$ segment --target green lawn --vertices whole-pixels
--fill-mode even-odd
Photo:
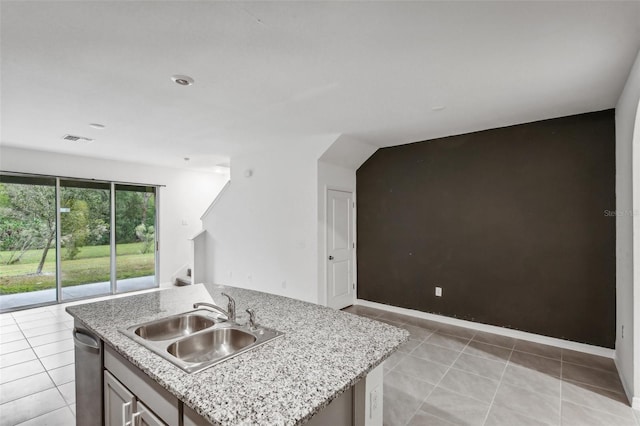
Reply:
[[[38,263],[42,254],[42,250],[31,250],[24,254],[20,262],[12,265],[5,265],[0,263],[0,295],[55,288],[56,284],[55,269],[55,250],[50,250],[41,275],[35,275]],[[91,283],[109,281],[110,264],[109,245],[83,247],[75,260],[68,260],[62,259],[62,287]],[[151,275],[155,275],[154,253],[140,254],[142,243],[117,244],[117,279],[123,279]],[[0,262],[9,257],[9,252],[0,252]]]

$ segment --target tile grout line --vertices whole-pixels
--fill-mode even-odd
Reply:
[[[485,416],[484,420],[482,424],[485,425],[488,419],[490,413],[493,406],[499,389],[503,381],[504,376],[508,367],[515,348],[515,344],[514,342],[514,347],[512,347],[511,351],[503,369],[498,385],[495,391],[491,401],[489,405],[489,408]]]
[[[459,352],[453,362],[449,365],[447,369],[439,380],[437,384],[435,384],[433,388],[423,400],[415,411],[411,416],[405,426],[407,426],[415,416],[420,410],[422,406],[431,395],[438,387],[444,378],[448,373],[470,343],[473,339],[477,333],[474,333],[473,335]],[[447,422],[449,421],[438,416],[431,413],[427,413],[430,415],[437,418]],[[437,330],[432,332],[430,338]],[[426,339],[422,341],[425,343]]]

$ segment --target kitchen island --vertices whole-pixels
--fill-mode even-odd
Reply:
[[[275,295],[226,286],[198,284],[70,307],[66,309],[76,320],[76,326],[95,335],[104,347],[104,363],[118,365],[112,369],[133,372],[120,375],[126,377],[135,375],[176,399],[179,417],[175,424],[251,425],[255,424],[294,425],[313,421],[323,416],[328,406],[339,406],[331,416],[345,416],[339,412],[351,409],[354,413],[346,423],[362,425],[381,424],[382,392],[381,363],[409,338],[406,331],[380,322],[313,304]],[[121,332],[134,325],[193,310],[194,302],[206,302],[225,307],[226,301],[221,292],[231,295],[236,300],[238,316],[237,322],[242,324],[249,318],[244,309],[250,308],[255,311],[258,324],[280,331],[285,335],[197,373],[188,373],[142,346]],[[175,421],[160,416],[167,425]],[[76,376],[77,383],[82,383],[82,377]],[[368,376],[377,377],[369,383]],[[77,369],[77,375],[85,374]]]

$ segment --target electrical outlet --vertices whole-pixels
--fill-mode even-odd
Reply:
[[[435,296],[438,297],[442,297],[442,288],[440,287],[435,287]]]

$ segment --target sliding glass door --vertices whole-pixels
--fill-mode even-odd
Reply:
[[[56,178],[42,178],[0,175],[0,310],[9,310],[35,304],[43,304],[55,302],[57,298],[56,285]]]
[[[115,248],[116,258],[116,289],[117,293],[156,287],[156,250],[157,246],[156,237],[156,192],[154,187],[125,185],[115,184],[115,234],[116,244]]]
[[[40,305],[157,287],[157,187],[85,180],[0,173],[0,312]]]
[[[110,294],[111,290],[110,267],[111,262],[110,257],[110,184],[98,182],[65,180],[60,180],[60,275],[62,300],[68,300]]]

